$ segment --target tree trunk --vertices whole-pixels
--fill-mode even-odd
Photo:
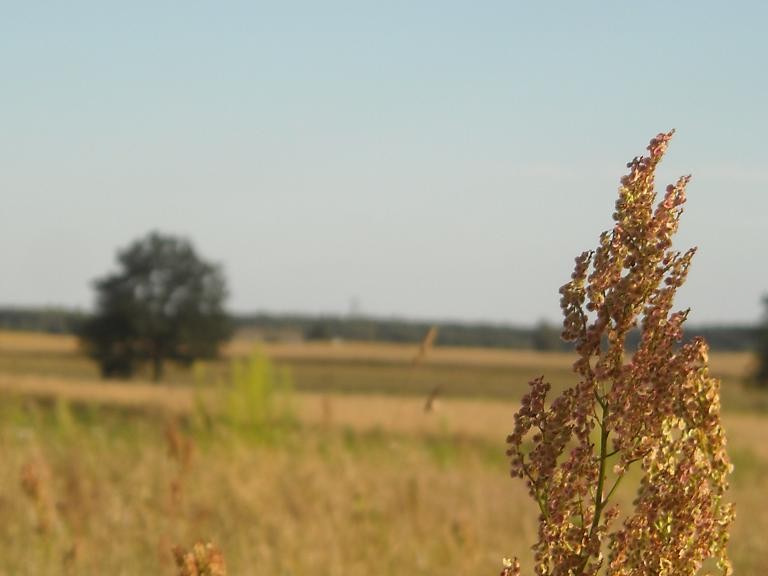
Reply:
[[[163,368],[164,368],[162,355],[156,353],[153,358],[153,381],[158,382],[162,380],[163,374]]]

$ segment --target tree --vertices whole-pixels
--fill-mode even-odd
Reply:
[[[216,357],[220,344],[232,335],[229,319],[223,307],[227,294],[226,282],[220,268],[201,259],[188,240],[153,232],[118,252],[119,271],[96,280],[97,312],[85,321],[80,333],[81,340],[91,357],[98,361],[103,377],[128,377],[133,375],[138,365],[145,362],[151,363],[154,381],[162,379],[164,363],[169,360],[189,366],[195,359]]]
[[[545,320],[540,320],[531,332],[531,344],[534,350],[539,351],[558,351],[564,348],[563,342],[561,338],[561,332],[559,328]]]
[[[765,307],[763,322],[758,329],[757,342],[758,367],[756,373],[756,380],[758,385],[764,387],[768,388],[768,294],[762,299]]]

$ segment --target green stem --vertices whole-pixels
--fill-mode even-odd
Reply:
[[[590,539],[598,527],[602,511],[606,503],[603,499],[604,488],[606,477],[607,458],[608,450],[608,440],[609,432],[605,426],[605,422],[608,416],[608,406],[601,404],[603,411],[601,421],[600,449],[599,472],[598,483],[595,498],[595,510],[592,523],[590,530]]]
[[[602,413],[599,420],[600,434],[599,473],[597,487],[594,496],[594,511],[589,533],[589,540],[591,540],[599,525],[602,513],[609,498],[603,499],[606,477],[607,460],[609,456],[608,449],[608,442],[609,432],[605,425],[609,412],[607,404],[599,397],[598,402],[602,409]],[[582,575],[591,555],[588,554],[583,557],[581,565],[577,574]]]
[[[531,489],[534,495],[536,501],[542,514],[546,518],[550,517],[549,516],[545,502],[541,495],[541,493],[537,487],[537,485],[529,471],[522,457],[521,458],[521,466],[523,471],[525,475],[531,483]]]
[[[623,473],[622,475],[618,477],[606,496],[604,502],[604,506],[608,502],[624,477]]]
[[[603,508],[610,499],[617,488],[625,476],[626,470],[630,466],[642,458],[637,458],[631,459],[625,463],[625,469],[618,476],[615,481],[613,485],[606,496],[603,503]],[[615,450],[607,455],[607,458],[619,452],[619,450]]]

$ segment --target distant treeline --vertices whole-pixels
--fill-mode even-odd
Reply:
[[[291,340],[327,340],[331,339],[415,343],[421,341],[431,326],[438,326],[437,345],[548,350],[568,350],[570,346],[559,339],[560,327],[543,322],[531,327],[485,323],[429,322],[390,318],[269,314],[233,314],[232,321],[236,330],[248,333],[268,341]],[[81,310],[50,307],[46,308],[23,308],[8,307],[0,309],[0,329],[31,331],[66,334],[75,334],[87,314]],[[704,336],[713,350],[728,351],[754,350],[758,339],[758,327],[749,325],[731,325],[727,326],[687,326],[686,337]],[[630,345],[634,345],[639,337],[637,333],[630,335]]]
[[[475,323],[431,322],[363,317],[323,316],[289,316],[265,314],[236,316],[235,321],[236,329],[258,331],[267,339],[298,337],[307,340],[328,340],[332,339],[413,343],[420,342],[432,326],[438,326],[437,345],[511,348],[530,348],[534,347],[557,348],[561,345],[557,329],[548,326],[537,328]]]
[[[531,326],[520,326],[486,323],[432,322],[362,317],[254,314],[236,316],[234,320],[237,329],[254,331],[267,340],[291,339],[320,340],[335,339],[415,343],[422,340],[431,326],[438,326],[436,345],[526,349],[551,351],[571,349],[571,345],[560,340],[560,326],[544,322]],[[699,336],[704,337],[713,350],[728,351],[754,350],[758,339],[758,327],[746,325],[725,326],[687,326],[685,332],[686,340]],[[638,341],[640,332],[633,332],[628,339],[628,344],[633,347]]]
[[[75,334],[87,314],[83,311],[57,307],[1,307],[0,312],[0,329],[6,330],[31,331],[59,334]]]

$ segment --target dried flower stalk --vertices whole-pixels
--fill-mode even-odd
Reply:
[[[176,475],[169,482],[171,500],[170,502],[172,512],[178,512],[181,506],[183,493],[184,481],[188,476],[194,450],[194,444],[192,439],[183,434],[179,427],[178,421],[170,420],[166,423],[165,433],[168,457],[176,464]]]
[[[177,546],[172,549],[176,563],[179,576],[226,576],[226,569],[223,555],[220,550],[210,543],[196,542],[189,551]]]
[[[531,382],[508,439],[512,475],[525,479],[530,493],[540,508],[538,542],[534,545],[536,574],[543,576],[696,576],[707,561],[725,575],[733,573],[725,550],[734,509],[724,498],[731,469],[720,419],[719,382],[709,375],[707,343],[697,338],[681,346],[682,326],[689,311],[672,311],[674,292],[684,283],[695,249],[680,253],[670,247],[683,210],[688,175],[667,187],[662,201],[655,207],[654,173],[674,132],[658,134],[650,143],[647,156],[634,158],[621,182],[612,231],[601,234],[598,249],[578,255],[571,280],[560,289],[564,322],[563,339],[574,343],[578,358],[573,367],[580,381],[548,404],[549,385],[542,376]],[[640,478],[633,510],[620,510],[611,497],[634,463]],[[640,321],[641,340],[629,359],[625,345],[628,334]],[[517,559],[505,562],[502,575],[520,575]]]
[[[42,459],[29,461],[22,466],[20,477],[20,484],[23,491],[27,497],[34,505],[37,521],[37,530],[41,533],[47,533],[51,529],[53,510],[49,491],[50,483],[50,472],[45,462]]]

